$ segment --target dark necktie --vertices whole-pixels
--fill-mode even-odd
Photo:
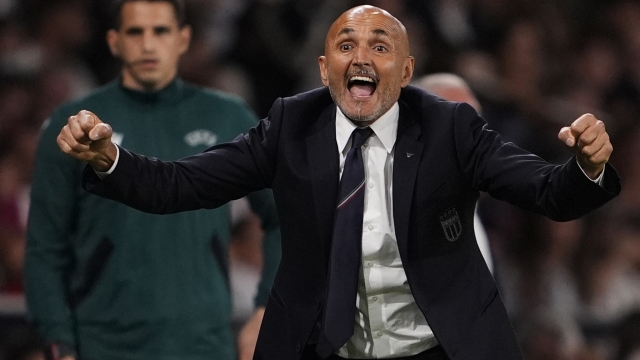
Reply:
[[[336,213],[330,261],[328,289],[322,328],[317,347],[317,353],[324,358],[334,353],[344,345],[353,334],[356,308],[356,297],[361,259],[361,249],[364,205],[365,181],[364,165],[361,147],[372,134],[372,130],[368,127],[355,129],[352,134],[352,145],[346,156],[340,186],[340,193]]]

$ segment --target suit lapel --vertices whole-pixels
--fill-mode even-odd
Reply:
[[[321,239],[327,240],[322,244],[327,256],[332,236],[336,202],[338,194],[339,180],[339,156],[337,148],[335,123],[336,107],[332,102],[321,114],[306,140],[308,161],[314,201],[313,207],[317,213],[318,229]]]
[[[413,195],[417,173],[421,160],[424,144],[416,140],[422,133],[415,115],[404,102],[399,101],[400,109],[398,130],[394,154],[393,177],[393,208],[395,231],[401,257],[403,260],[407,259],[407,250],[409,227],[409,219]]]

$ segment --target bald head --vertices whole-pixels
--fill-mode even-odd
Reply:
[[[458,102],[464,102],[470,104],[479,114],[481,111],[481,105],[464,79],[457,75],[449,73],[436,73],[434,74],[426,75],[416,80],[414,84],[415,85],[430,92],[446,100]]]
[[[409,43],[405,27],[385,10],[371,6],[360,6],[344,12],[330,27],[325,43],[325,54],[318,59],[323,84],[329,87],[332,98],[344,115],[361,126],[369,125],[389,110],[399,99],[401,88],[409,84],[413,74],[414,60],[409,54]]]
[[[331,26],[327,34],[325,41],[325,54],[338,36],[355,31],[356,30],[348,25],[354,23],[360,24],[365,22],[374,26],[378,25],[379,27],[372,30],[382,36],[387,36],[394,40],[394,44],[399,52],[407,56],[410,54],[410,48],[406,28],[400,21],[384,9],[368,5],[363,5],[346,10]]]

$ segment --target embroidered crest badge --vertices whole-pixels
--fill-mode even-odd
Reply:
[[[462,226],[458,215],[455,207],[453,207],[440,214],[439,218],[442,228],[447,239],[451,242],[456,241],[460,237],[462,230]]]
[[[200,129],[192,131],[185,135],[184,140],[189,146],[194,147],[201,145],[206,145],[204,146],[211,147],[217,143],[218,136],[210,131],[205,129]]]

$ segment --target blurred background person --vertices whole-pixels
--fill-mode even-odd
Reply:
[[[26,295],[29,315],[47,345],[47,357],[54,359],[236,359],[237,355],[231,324],[231,296],[229,287],[228,246],[231,230],[228,207],[161,217],[142,213],[96,197],[83,195],[78,179],[84,165],[60,156],[53,131],[73,113],[83,108],[108,113],[109,120],[120,125],[117,142],[158,158],[176,159],[204,150],[218,142],[228,141],[257,122],[256,118],[244,102],[235,97],[189,84],[177,77],[179,60],[189,47],[192,28],[186,24],[185,5],[181,0],[121,0],[113,2],[113,25],[106,38],[112,54],[122,61],[120,76],[87,96],[66,103],[55,110],[45,125],[37,151],[30,199],[25,270]],[[258,327],[279,255],[279,230],[270,191],[249,195],[251,206],[259,215],[265,234],[264,276],[254,299],[258,308],[249,326]],[[240,332],[240,355],[252,354],[255,337],[247,339]],[[100,219],[86,215],[86,208],[100,209]],[[255,329],[246,328],[246,334],[258,333]]]

